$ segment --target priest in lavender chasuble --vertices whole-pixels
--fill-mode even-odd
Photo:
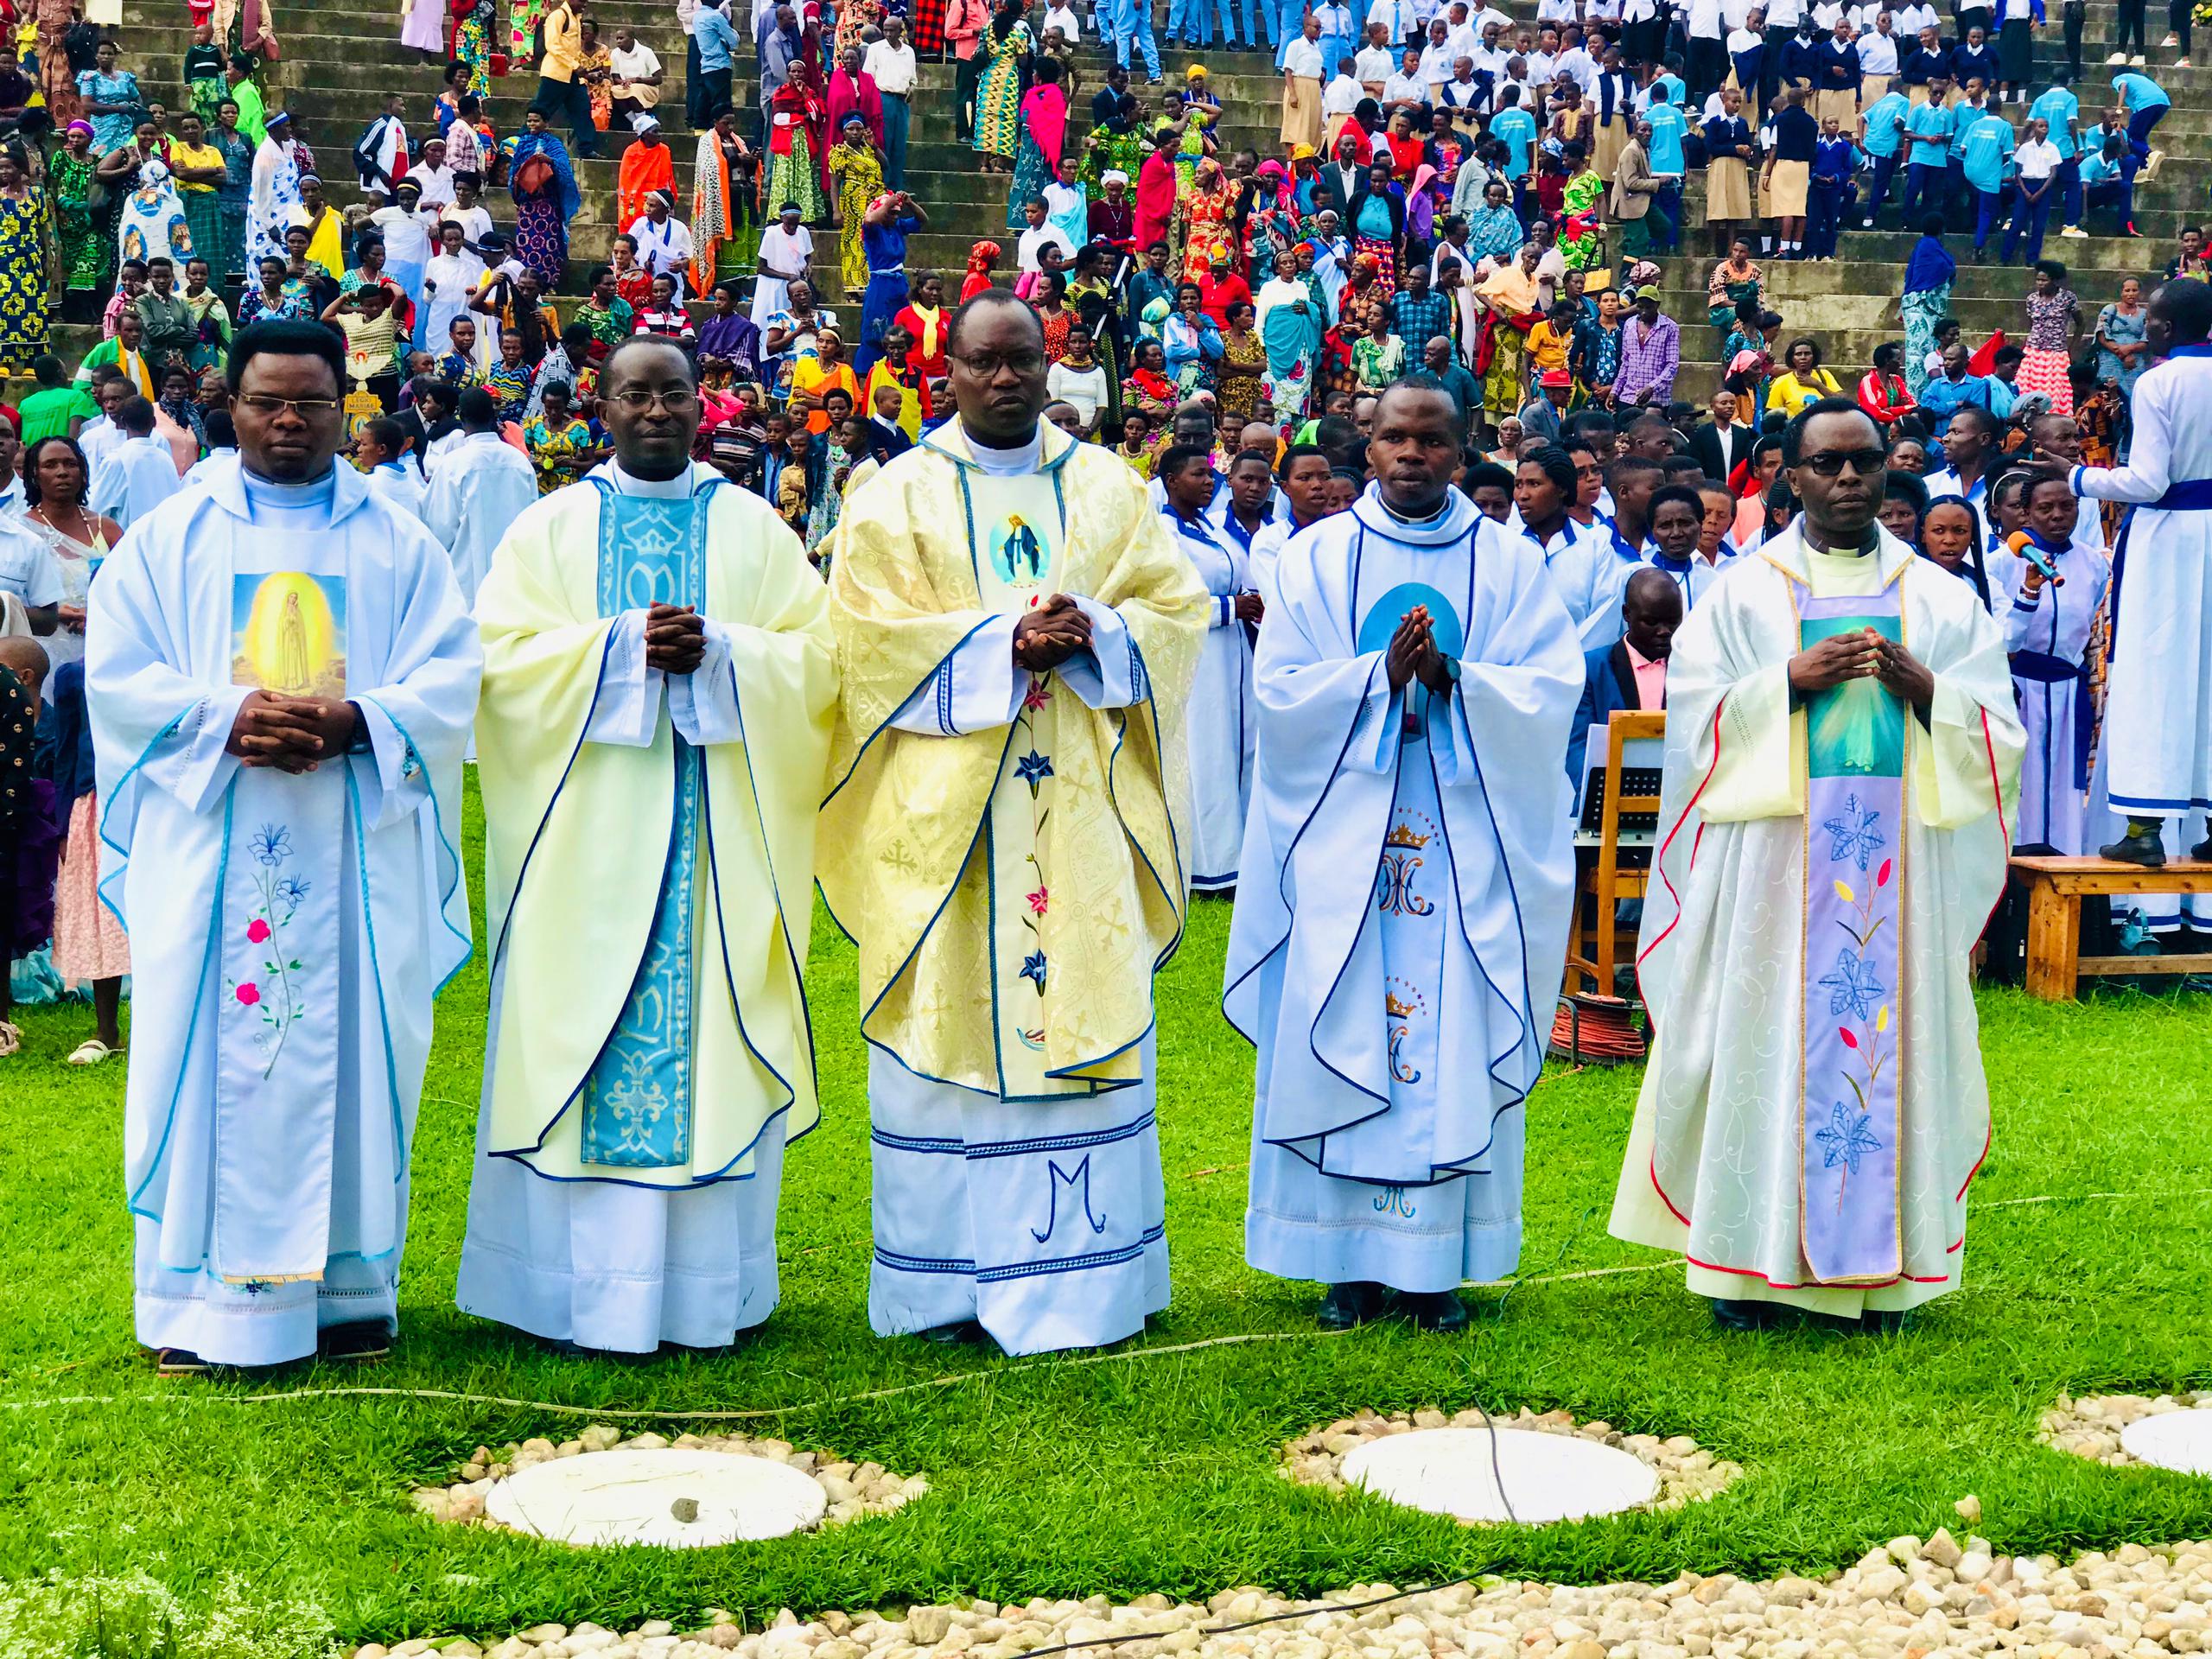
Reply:
[[[1368,455],[1376,478],[1351,508],[1294,534],[1278,554],[1255,664],[1259,757],[1227,965],[1226,1014],[1257,1050],[1246,1259],[1264,1272],[1327,1284],[1321,1321],[1339,1327],[1395,1310],[1436,1329],[1465,1325],[1460,1282],[1506,1277],[1518,1262],[1525,1098],[1539,1075],[1564,962],[1573,870],[1563,758],[1585,672],[1579,634],[1531,538],[1506,534],[1450,483],[1459,454],[1457,409],[1441,385],[1423,375],[1393,385],[1377,404]]]
[[[1691,1290],[1711,1300],[1724,1328],[1752,1326],[1785,1306],[1881,1327],[1962,1281],[1966,1192],[1989,1147],[1990,1122],[1968,957],[2003,887],[2024,744],[2002,631],[1973,592],[1879,526],[1885,460],[1878,429],[1853,403],[1815,403],[1786,429],[1783,461],[1802,515],[1703,594],[1672,643],[1658,846],[1642,925],[1639,975],[1656,1029],[1611,1222],[1614,1236],[1681,1254]]]
[[[690,459],[701,409],[691,359],[671,342],[641,337],[616,346],[600,372],[613,459],[524,510],[500,542],[476,601],[487,664],[477,744],[486,827],[492,1024],[458,1299],[461,1308],[556,1342],[613,1352],[718,1348],[766,1319],[779,1299],[774,1228],[785,1148],[817,1121],[813,1060],[803,986],[811,913],[814,833],[835,695],[825,594],[799,543],[766,502]]]
[[[86,670],[101,811],[102,894],[130,931],[135,986],[124,1128],[126,1198],[134,1218],[136,1329],[167,1373],[383,1353],[392,1337],[409,1196],[409,1153],[432,1031],[432,997],[469,955],[471,923],[459,853],[461,757],[478,693],[481,651],[443,550],[412,516],[392,509],[335,454],[343,438],[344,353],[321,324],[272,321],[240,331],[227,365],[239,451],[145,514],[106,559],[89,591]]]
[[[821,885],[833,917],[858,944],[861,1033],[868,1043],[874,1238],[869,1318],[878,1333],[993,1339],[1011,1353],[1100,1345],[1135,1334],[1168,1300],[1163,1184],[1154,1111],[1154,976],[1180,939],[1189,874],[1184,709],[1208,618],[1206,593],[1134,473],[1115,456],[1041,422],[1047,360],[1035,313],[1007,293],[991,290],[964,305],[949,325],[950,380],[958,415],[853,490],[843,506],[830,558],[830,602],[840,676],[837,721],[819,840]]]

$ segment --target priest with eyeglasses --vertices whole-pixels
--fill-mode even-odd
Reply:
[[[628,1353],[721,1349],[768,1318],[779,1296],[774,1233],[785,1149],[818,1120],[804,980],[811,914],[814,812],[820,798],[836,685],[823,590],[798,541],[764,501],[690,458],[702,410],[691,357],[671,341],[640,335],[618,344],[601,365],[601,397],[613,458],[525,509],[498,546],[476,601],[486,664],[476,741],[486,823],[491,1023],[458,1299],[461,1308],[569,1349]]]
[[[1878,429],[1853,402],[1824,398],[1789,423],[1783,463],[1802,515],[1700,599],[1672,643],[1658,846],[1643,922],[1638,971],[1656,1031],[1611,1220],[1614,1236],[1682,1255],[1690,1290],[1710,1300],[1723,1329],[1749,1329],[1789,1308],[1878,1330],[1962,1282],[1966,1191],[1987,1152],[1991,1128],[1968,957],[2004,884],[2024,744],[2001,629],[1971,590],[1880,527],[1885,458]]]
[[[345,358],[336,334],[315,323],[268,321],[239,332],[226,370],[239,450],[141,518],[103,563],[89,591],[86,671],[102,817],[103,895],[130,933],[135,988],[124,1127],[126,1199],[134,1218],[136,1329],[165,1374],[382,1354],[391,1341],[409,1198],[409,1154],[432,1031],[432,997],[470,954],[470,919],[459,849],[461,756],[477,696],[482,652],[443,550],[412,516],[389,505],[338,455]]]

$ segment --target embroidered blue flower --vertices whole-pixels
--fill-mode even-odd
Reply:
[[[1020,976],[1033,981],[1040,995],[1045,992],[1047,969],[1045,953],[1040,950],[1028,954],[1020,971]]]
[[[1020,779],[1035,788],[1042,780],[1053,775],[1053,770],[1050,759],[1038,752],[1033,750],[1017,761],[1017,773]]]
[[[288,877],[277,883],[274,889],[275,897],[285,906],[288,913],[296,911],[311,889],[311,882],[300,877]]]
[[[1853,860],[1859,871],[1867,869],[1872,855],[1886,845],[1886,836],[1877,828],[1880,814],[1879,810],[1862,809],[1855,793],[1847,797],[1842,815],[1826,820],[1821,827],[1831,836],[1830,861]]]
[[[1829,1014],[1839,1016],[1847,1011],[1859,1019],[1870,1018],[1878,1001],[1886,992],[1864,959],[1847,947],[1839,950],[1835,969],[1816,983],[1832,993]]]
[[[249,851],[263,866],[273,868],[291,855],[288,827],[264,823],[251,837],[248,843]]]
[[[1834,1103],[1828,1124],[1815,1132],[1815,1140],[1824,1149],[1824,1167],[1832,1168],[1841,1163],[1849,1175],[1857,1175],[1863,1155],[1881,1150],[1881,1144],[1869,1128],[1870,1113],[1853,1113],[1847,1104],[1840,1101]]]

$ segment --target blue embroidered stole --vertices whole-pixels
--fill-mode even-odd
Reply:
[[[675,773],[671,831],[652,924],[621,1014],[587,1077],[582,1091],[582,1162],[620,1167],[665,1168],[689,1161],[691,1144],[696,887],[703,792],[700,753],[679,734],[672,734]],[[626,496],[594,479],[601,493],[597,609],[605,617],[664,602],[704,609],[707,512],[712,487],[684,499]]]

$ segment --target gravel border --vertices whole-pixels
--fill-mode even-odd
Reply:
[[[2151,1467],[2121,1448],[2120,1433],[2131,1424],[2149,1417],[2212,1406],[2212,1390],[2150,1397],[2134,1395],[2088,1395],[2076,1399],[2063,1395],[2042,1417],[2037,1439],[2053,1449],[2113,1467]]]
[[[1436,1408],[1384,1414],[1370,1411],[1332,1422],[1284,1446],[1281,1473],[1286,1478],[1338,1491],[1348,1490],[1341,1471],[1344,1457],[1367,1442],[1418,1429],[1497,1426],[1573,1437],[1626,1451],[1659,1473],[1659,1496],[1635,1510],[1667,1510],[1715,1496],[1745,1473],[1741,1465],[1715,1457],[1689,1437],[1624,1433],[1602,1420],[1580,1423],[1564,1409],[1539,1414],[1525,1405],[1515,1414],[1492,1414],[1488,1419],[1478,1408],[1448,1414]]]
[[[1410,1592],[1388,1605],[1351,1611],[1351,1605],[1398,1593],[1388,1584],[1354,1586],[1320,1600],[1287,1600],[1249,1586],[1224,1591],[1201,1605],[1150,1595],[1118,1606],[1103,1597],[1002,1605],[987,1601],[891,1611],[829,1611],[804,1622],[785,1610],[764,1630],[748,1632],[717,1609],[688,1630],[658,1619],[623,1632],[594,1624],[543,1624],[494,1642],[442,1637],[355,1649],[351,1659],[1008,1659],[1056,1644],[1122,1638],[1123,1646],[1091,1648],[1072,1659],[1890,1659],[1893,1656],[2030,1656],[2040,1659],[2106,1655],[2131,1659],[2203,1653],[2212,1638],[2212,1541],[2126,1547],[2074,1558],[1999,1556],[1983,1537],[1894,1538],[1839,1573],[1757,1581],[1684,1572],[1669,1582],[1573,1586],[1494,1579]],[[1281,1614],[1284,1621],[1232,1632],[1217,1628]],[[1971,1496],[1954,1506],[1969,1526],[1981,1508]]]
[[[511,1531],[485,1513],[486,1501],[493,1486],[513,1472],[556,1459],[603,1452],[694,1449],[760,1458],[780,1463],[810,1477],[823,1489],[829,1504],[822,1520],[812,1529],[893,1512],[929,1489],[923,1476],[899,1477],[873,1462],[857,1465],[819,1451],[800,1451],[786,1441],[734,1436],[683,1434],[672,1440],[654,1433],[628,1434],[612,1426],[593,1424],[574,1439],[557,1443],[540,1437],[507,1445],[501,1452],[480,1445],[451,1485],[416,1488],[411,1495],[416,1509],[436,1521]]]

